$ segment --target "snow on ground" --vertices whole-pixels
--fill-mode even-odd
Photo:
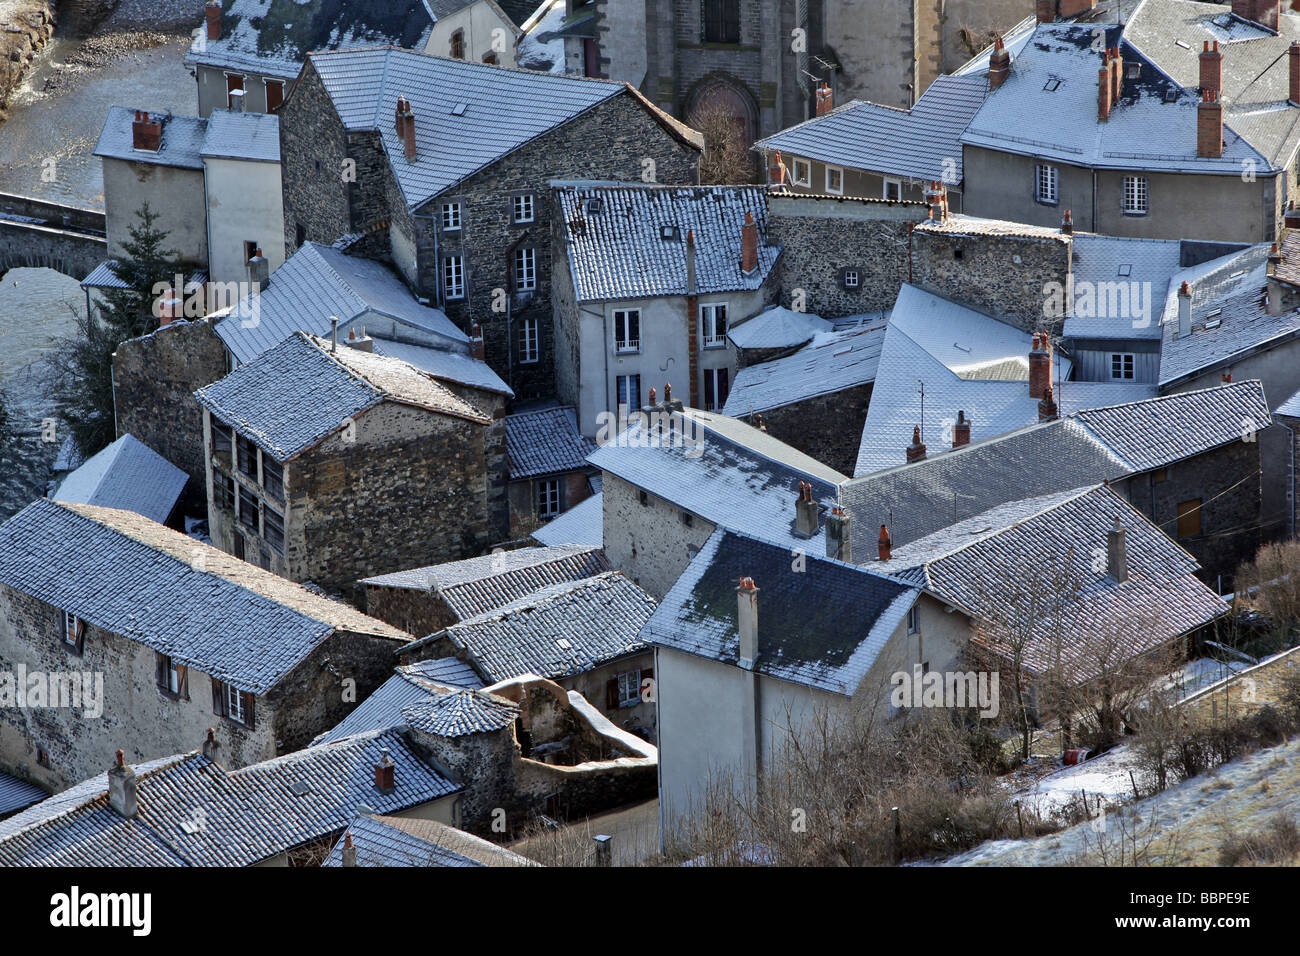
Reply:
[[[530,31],[520,42],[517,49],[516,63],[523,68],[560,74],[565,72],[564,40],[558,37],[542,43],[538,38],[545,33],[560,29],[565,19],[565,0],[547,0],[542,6],[549,4],[549,10],[535,23]]]
[[[1026,809],[1036,808],[1044,817],[1071,804],[1080,805],[1082,792],[1087,794],[1089,806],[1096,806],[1099,797],[1108,805],[1117,804],[1134,793],[1130,771],[1136,776],[1138,772],[1137,760],[1127,744],[1121,744],[1104,754],[1078,765],[1065,767],[1038,780],[1035,784],[1016,793],[1014,798],[1022,802]]]

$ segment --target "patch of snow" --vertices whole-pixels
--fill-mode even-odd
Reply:
[[[521,39],[517,49],[516,60],[518,67],[563,75],[565,71],[564,39],[557,36],[544,43],[539,39],[542,35],[560,29],[565,19],[565,0],[545,0],[542,6],[549,6],[547,12],[536,21],[526,36]]]

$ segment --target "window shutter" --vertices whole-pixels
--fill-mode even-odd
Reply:
[[[213,713],[219,716],[226,716],[222,681],[213,678],[211,682],[212,686]]]
[[[244,706],[246,726],[251,729],[255,726],[254,699],[254,695],[250,693],[241,692],[241,696]]]
[[[161,653],[155,652],[155,676],[156,684],[160,687],[165,687],[166,659]]]
[[[188,667],[181,665],[177,665],[178,677],[178,695],[185,700],[189,700],[188,681]]]
[[[607,710],[613,710],[619,708],[619,691],[617,677],[607,681],[606,692],[606,700]]]
[[[714,393],[714,377],[711,370],[705,370],[704,375],[704,395],[705,399],[704,406],[706,410],[715,410]]]

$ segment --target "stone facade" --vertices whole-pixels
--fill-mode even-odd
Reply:
[[[365,234],[351,252],[392,262],[419,294],[436,303],[466,332],[477,322],[482,328],[487,362],[522,400],[550,396],[555,392],[554,332],[551,317],[550,225],[553,207],[547,185],[554,179],[639,181],[652,169],[654,182],[689,185],[698,181],[698,149],[679,138],[631,92],[616,96],[517,149],[415,210],[407,210],[375,131],[345,132],[313,67],[308,63],[291,100],[280,110],[286,246],[290,255],[304,239],[328,243],[347,233]],[[533,290],[515,290],[512,255],[520,248],[534,249],[536,278]],[[465,296],[448,299],[441,279],[444,259],[462,256]],[[443,231],[440,210],[448,202],[460,203],[461,228]],[[513,221],[513,197],[533,196],[533,220]],[[535,358],[520,351],[525,327],[536,346]],[[346,158],[356,161],[355,181],[342,181]]]
[[[761,412],[763,429],[771,436],[845,475],[851,475],[855,467],[873,385],[870,381],[861,385]],[[745,419],[749,424],[756,425],[758,416],[753,420]]]
[[[367,614],[389,623],[419,637],[425,637],[457,623],[460,619],[437,590],[394,587],[366,584],[364,608]]]
[[[560,500],[561,514],[590,497],[591,493],[588,471],[575,471],[563,474],[538,476],[510,482],[507,490],[510,518],[510,536],[512,540],[526,537],[545,523],[537,517],[540,482],[556,480],[560,482]]]
[[[113,380],[117,435],[130,434],[191,476],[189,492],[194,498],[186,501],[187,509],[203,515],[203,491],[207,469],[204,451],[203,414],[193,392],[221,378],[227,371],[225,347],[208,321],[176,321],[148,335],[120,343],[113,357]]]
[[[690,515],[691,523],[686,525],[687,513],[671,503],[642,490],[606,471],[603,480],[603,531],[606,556],[612,568],[621,572],[660,602],[715,529],[714,525],[697,516]]]
[[[92,709],[0,706],[0,767],[56,792],[112,766],[114,750],[123,749],[130,763],[195,749],[210,727],[215,728],[223,766],[233,769],[299,749],[336,723],[390,674],[394,641],[337,631],[263,696],[254,697],[252,728],[214,713],[211,677],[193,668],[188,673],[188,696],[176,696],[158,686],[155,650],[128,638],[87,624],[80,656],[62,641],[62,611],[25,594],[0,585],[0,674],[52,674],[89,675],[102,686],[99,715]],[[350,677],[356,687],[342,683]]]

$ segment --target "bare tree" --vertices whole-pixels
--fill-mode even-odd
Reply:
[[[701,184],[734,184],[751,182],[754,177],[754,164],[745,135],[745,122],[715,97],[704,101],[690,115],[689,124],[704,136],[704,150],[698,169]]]

